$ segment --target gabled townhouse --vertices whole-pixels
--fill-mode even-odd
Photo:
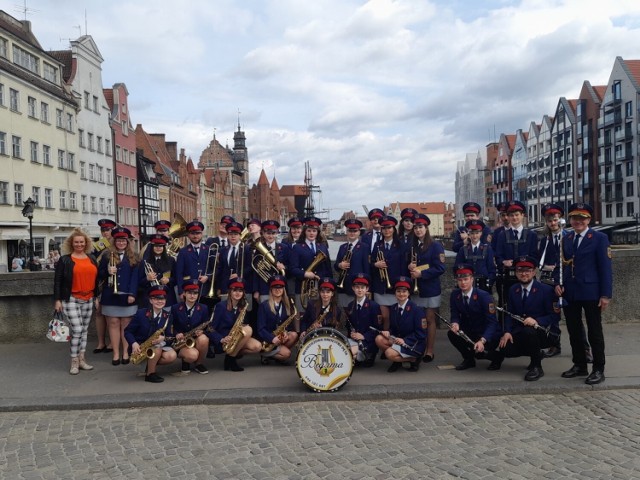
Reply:
[[[502,133],[498,142],[498,149],[497,156],[495,160],[495,167],[492,172],[493,178],[493,182],[495,186],[494,200],[493,204],[498,205],[499,203],[511,200],[513,188],[512,183],[512,173],[511,160],[515,136],[514,134],[509,135]]]
[[[486,145],[487,170],[485,173],[485,197],[486,209],[485,216],[489,218],[486,223],[492,228],[496,227],[499,221],[499,216],[496,203],[494,205],[494,200],[497,189],[496,185],[493,182],[493,171],[495,171],[499,147],[497,142],[492,142]]]
[[[136,151],[136,190],[139,201],[137,207],[138,209],[140,241],[142,243],[147,240],[147,235],[155,233],[155,231],[152,227],[155,222],[160,219],[171,221],[169,214],[168,207],[163,208],[163,203],[160,192],[162,175],[158,174],[156,170],[156,166],[154,161],[144,156],[142,149]],[[165,201],[168,205],[168,194]],[[167,191],[169,187],[164,187]]]
[[[12,258],[17,255],[29,257],[29,222],[22,214],[24,201],[30,198],[35,201],[33,224],[34,256],[45,257],[65,239],[74,227],[84,223],[79,203],[81,188],[79,169],[77,112],[79,107],[77,99],[62,79],[66,66],[50,53],[44,51],[31,29],[31,22],[19,20],[0,10],[0,166],[0,271],[7,271]]]
[[[527,142],[528,132],[523,132],[522,129],[518,129],[515,134],[511,159],[512,171],[512,195],[511,199],[521,201],[529,208],[529,201],[527,197],[527,186],[528,174],[527,170],[528,166],[527,147]],[[531,215],[529,212],[529,226],[532,221]]]
[[[551,157],[552,163],[551,178],[552,182],[550,202],[559,204],[567,212],[570,204],[575,202],[575,170],[576,158],[575,154],[576,148],[574,132],[576,128],[576,116],[575,111],[578,100],[561,97],[558,102],[555,113],[551,131]]]
[[[551,135],[553,123],[553,117],[544,115],[540,124],[533,122],[530,124],[527,144],[528,166],[528,180],[530,184],[527,189],[528,205],[528,217],[529,225],[542,224],[543,220],[541,216],[541,207],[546,203],[551,201],[552,179],[552,164]]]

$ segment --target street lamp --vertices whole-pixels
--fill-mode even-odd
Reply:
[[[147,238],[147,221],[149,218],[149,214],[145,209],[140,215],[142,219],[143,225],[141,240],[143,239],[146,240]]]
[[[32,270],[33,268],[33,260],[34,252],[33,237],[32,224],[34,209],[36,202],[30,197],[24,201],[24,208],[22,209],[22,213],[23,217],[27,217],[29,220],[29,239],[30,237],[29,246],[29,269]]]

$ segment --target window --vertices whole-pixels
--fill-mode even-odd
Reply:
[[[98,98],[97,96],[93,96],[93,110],[95,113],[99,113],[98,110]]]
[[[67,168],[71,171],[75,171],[75,154],[70,152],[67,152]]]
[[[116,152],[116,161],[121,161],[121,149],[117,144],[115,148]]]
[[[118,194],[122,194],[123,193],[122,176],[118,175],[117,176],[117,192]]]
[[[66,190],[60,190],[59,199],[59,208],[65,210],[63,209],[67,209],[67,194]]]
[[[31,162],[38,163],[38,155],[39,145],[37,142],[31,141],[30,144],[30,152]]]
[[[107,199],[107,214],[113,214],[113,199]]]
[[[9,184],[8,182],[0,181],[0,204],[9,204],[8,198],[9,194]]]
[[[38,58],[30,53],[14,44],[13,47],[13,62],[18,65],[19,65],[36,74],[39,74],[38,63],[39,65]]]
[[[632,182],[626,182],[626,196],[629,197],[633,197],[634,195],[634,183]]]
[[[125,195],[129,195],[130,194],[129,187],[129,183],[128,178],[124,177],[123,182],[124,180],[124,193]]]
[[[111,145],[111,141],[109,139],[105,139],[105,155],[110,156],[112,155]]]
[[[626,176],[633,176],[633,162],[627,162],[625,163],[626,167]]]
[[[85,105],[84,105],[86,109],[90,109],[90,97],[91,97],[90,93],[85,91],[84,93]]]
[[[99,213],[104,214],[105,212],[105,200],[104,198],[100,198],[99,201]]]
[[[83,148],[85,147],[84,138],[84,130],[82,129],[78,129],[79,142],[79,146]]]
[[[88,212],[87,206],[88,208],[87,197],[86,195],[81,195],[81,204],[83,214]]]
[[[613,83],[612,88],[613,100],[621,100],[621,82],[618,80]],[[616,216],[620,216],[622,215],[618,215]],[[622,208],[619,209],[622,210]]]
[[[53,193],[52,189],[48,188],[45,188],[45,208],[53,208],[52,197],[53,197]]]
[[[90,181],[94,181],[95,179],[95,166],[94,164],[90,164],[89,167],[89,179]]]
[[[80,175],[82,180],[86,179],[86,162],[82,161],[80,161]]]
[[[12,136],[12,153],[13,157],[18,158],[22,158],[21,149],[21,138],[16,136]]]
[[[122,132],[124,136],[128,136],[128,125],[127,121],[122,121]]]
[[[135,152],[131,151],[132,152],[129,152],[130,157],[129,158],[129,164],[132,166],[136,166],[136,163]]]
[[[51,147],[47,145],[43,145],[43,164],[51,166]]]
[[[622,217],[623,215],[623,204],[621,203],[616,203],[616,217]]]
[[[65,168],[65,151],[60,149],[58,151],[58,168],[63,169]]]
[[[69,192],[69,206],[70,210],[77,210],[77,203],[76,196],[76,192]]]
[[[33,97],[28,96],[28,116],[34,118],[36,118],[36,99]]]
[[[63,128],[63,111],[60,109],[56,109],[56,126],[60,128]]]
[[[67,113],[67,129],[69,132],[73,132],[74,131],[73,127],[73,123],[74,121],[73,116],[71,113]]]
[[[6,133],[4,132],[0,132],[0,154],[2,155],[6,155]]]
[[[97,178],[98,182],[103,183],[104,183],[104,168],[101,166],[97,166]]]
[[[632,217],[634,214],[634,203],[632,202],[627,202],[626,206],[627,214],[628,217]]]
[[[3,38],[0,37],[0,57],[7,58],[8,58],[8,43],[7,39]]]
[[[17,90],[10,88],[10,109],[13,111],[19,112],[19,93]]]
[[[97,201],[96,197],[92,196],[91,195],[90,200],[91,213],[97,213]]]
[[[96,140],[97,146],[97,150],[99,153],[103,153],[102,146],[102,137],[98,136],[97,136]]]
[[[4,85],[2,84],[0,84],[0,105],[3,106],[5,105],[4,89]]]
[[[21,184],[14,184],[14,201],[15,205],[19,206],[23,206],[23,185]]]
[[[124,218],[124,208],[122,207],[118,207],[118,220],[122,222],[122,221]],[[124,222],[123,222],[123,223],[127,224]]]
[[[49,123],[49,107],[47,103],[41,102],[41,121],[45,123]]]
[[[40,187],[34,186],[32,186],[32,193],[31,198],[35,201],[35,205],[38,206],[40,206]]]
[[[58,69],[52,65],[49,64],[45,62],[43,62],[43,75],[45,79],[53,83],[58,83]]]
[[[88,139],[87,146],[90,151],[94,151],[93,135],[92,133],[88,133],[87,136]]]
[[[112,185],[113,183],[112,170],[109,168],[107,168],[106,171],[106,182],[108,185]]]

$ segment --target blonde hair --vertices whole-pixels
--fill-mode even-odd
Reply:
[[[127,241],[127,246],[124,251],[127,258],[130,266],[133,267],[139,263],[138,257],[133,249],[131,240],[129,238],[125,238]],[[113,239],[111,244],[108,250],[113,253],[117,253],[117,250],[115,246],[115,241],[118,239]],[[118,259],[118,264],[120,263]]]
[[[73,239],[76,237],[83,237],[85,240],[85,246],[84,253],[88,254],[92,252],[93,248],[92,240],[85,231],[80,228],[76,227],[70,234],[63,242],[61,246],[61,250],[63,254],[71,254],[73,251]]]
[[[291,303],[287,294],[286,289],[284,289],[283,294],[281,301],[281,305],[283,305],[287,316],[291,316]],[[271,311],[274,315],[276,313],[275,306],[275,302],[272,295],[270,287],[269,294],[268,303]]]

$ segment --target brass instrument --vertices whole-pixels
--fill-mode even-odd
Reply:
[[[572,273],[574,267],[573,258],[565,262],[563,248],[564,234],[563,230],[565,223],[564,219],[561,219],[560,224],[561,228],[560,231],[559,254],[559,283],[560,287],[563,287],[563,275],[564,265],[568,265],[570,264],[572,268]],[[558,307],[566,307],[568,304],[567,299],[566,301],[561,294],[558,298]],[[575,255],[575,252],[572,253]]]
[[[196,342],[195,339],[196,338],[195,333],[198,331],[203,331],[212,323],[214,318],[213,312],[210,319],[202,323],[196,327],[184,334],[184,338],[181,340],[177,340],[172,344],[172,348],[177,351],[186,346],[188,348],[193,348]]]
[[[249,237],[251,236],[251,232],[249,231],[248,227],[245,227],[241,233],[240,236],[240,243],[245,243],[246,241],[250,241]]]
[[[417,267],[417,252],[416,252],[414,247],[412,245],[411,250],[411,263],[415,264]],[[416,277],[414,280],[413,293],[414,295],[418,295],[419,293],[418,279]]]
[[[163,327],[157,330],[146,340],[140,345],[140,353],[131,355],[131,362],[134,364],[138,364],[147,359],[151,359],[155,357],[155,349],[153,344],[159,337],[163,335],[166,327],[166,322]]]
[[[386,283],[386,286],[387,290],[391,289],[391,285],[387,267],[381,267],[383,268],[379,268],[379,272],[381,280]],[[377,261],[386,261],[383,251],[379,248],[377,256]]]
[[[350,267],[347,268],[340,271],[339,276],[339,280],[338,282],[337,287],[343,289],[345,280],[350,269]],[[352,257],[353,252],[351,248],[348,248],[342,260],[344,262],[350,262]]]
[[[148,261],[144,260],[144,264],[145,274],[148,275],[154,273],[156,273],[151,265]],[[151,280],[150,283],[153,286],[159,286],[160,284],[159,280],[157,280],[157,276],[155,280]]]
[[[231,355],[235,353],[238,348],[240,341],[245,337],[245,333],[243,328],[244,320],[246,315],[247,309],[247,305],[241,309],[241,310],[235,322],[228,335],[230,337],[230,341],[223,345],[223,350],[226,354]]]
[[[214,243],[209,246],[208,255],[204,274],[206,275],[209,269],[209,263],[212,256],[214,257],[214,261],[211,276],[211,281],[210,288],[205,298],[216,298],[215,285],[215,275],[217,268],[218,261],[219,255],[219,245]]]
[[[117,295],[121,292],[118,291],[117,272],[109,275],[108,285],[113,288],[113,293]],[[109,263],[109,267],[117,267],[119,260],[118,256],[115,252],[111,252],[110,257]]]
[[[290,298],[290,302],[292,309],[291,315],[284,320],[272,333],[274,337],[278,337],[282,340],[286,332],[286,329],[297,316],[298,313],[296,308],[294,299]],[[277,345],[263,341],[262,344],[262,352],[267,353],[272,351]]]
[[[324,310],[317,318],[315,322],[311,324],[305,332],[305,334],[301,334],[296,345],[299,350],[302,345],[304,336],[312,331],[317,329],[321,327],[325,319],[331,310],[330,305],[328,305]]]
[[[174,223],[170,226],[168,234],[171,239],[171,242],[167,248],[167,253],[174,258],[176,258],[180,249],[185,246],[185,241],[184,237],[186,237],[187,233],[186,227],[187,223],[185,219],[177,212],[174,215]]]
[[[253,246],[257,252],[253,255],[251,263],[253,270],[259,275],[261,279],[268,283],[269,279],[273,276],[278,274],[284,276],[285,274],[284,270],[277,267],[277,260],[273,254],[269,250],[263,241],[259,240],[254,242]]]
[[[301,285],[301,292],[300,297],[301,305],[306,309],[309,300],[318,299],[318,283],[316,279],[304,278]],[[319,251],[305,271],[305,273],[310,272],[315,274],[315,270],[319,265],[321,263],[327,259],[326,255],[321,251]]]
[[[100,237],[97,241],[93,242],[94,253],[99,253],[110,247],[110,242],[104,237]]]

